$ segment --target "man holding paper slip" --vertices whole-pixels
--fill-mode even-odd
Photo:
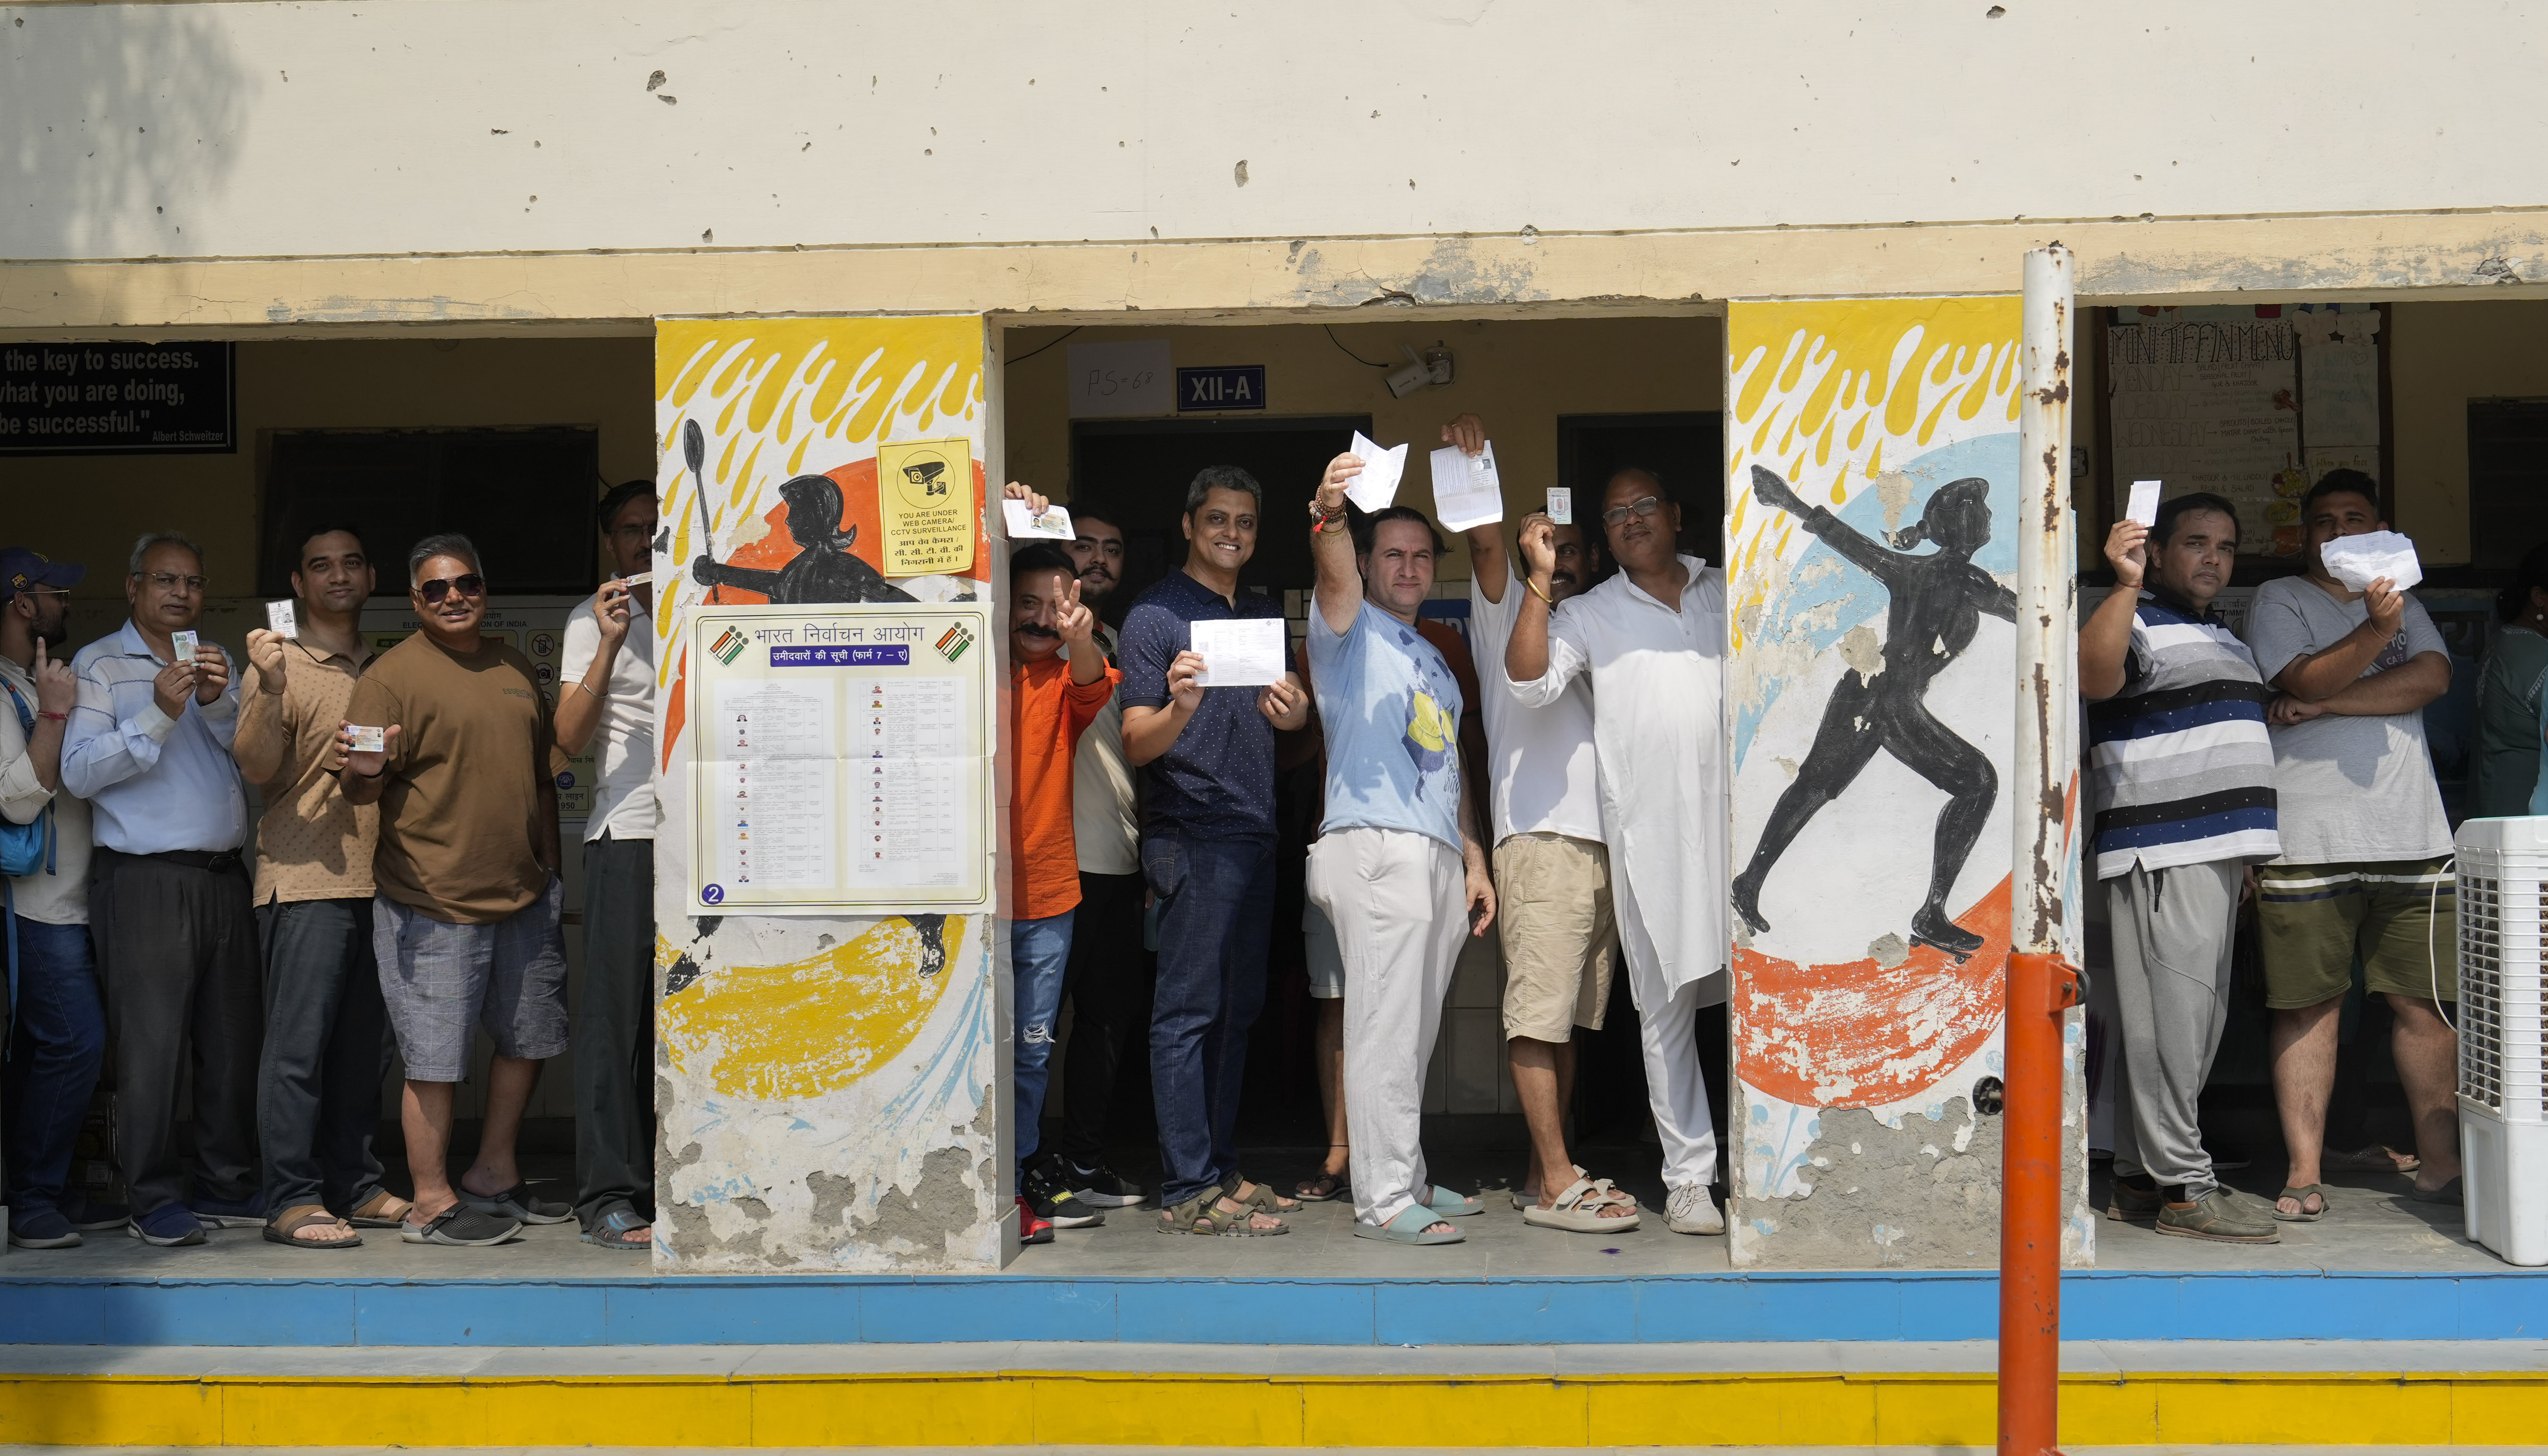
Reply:
[[[1344,1085],[1356,1235],[1419,1244],[1459,1243],[1463,1235],[1444,1218],[1482,1212],[1481,1201],[1428,1182],[1419,1140],[1422,1086],[1463,932],[1480,936],[1496,914],[1494,889],[1478,835],[1471,786],[1460,771],[1457,726],[1466,704],[1442,654],[1415,631],[1417,611],[1431,589],[1440,539],[1419,512],[1394,505],[1371,514],[1349,534],[1345,497],[1363,462],[1349,452],[1330,461],[1313,505],[1317,602],[1308,624],[1308,650],[1327,745],[1324,822],[1308,858],[1307,892],[1333,925],[1344,969]]]
[[[1275,873],[1274,731],[1300,729],[1308,720],[1309,696],[1288,673],[1251,687],[1232,679],[1261,676],[1200,649],[1226,646],[1196,628],[1262,622],[1281,632],[1281,602],[1240,587],[1237,574],[1254,553],[1263,488],[1243,469],[1216,465],[1197,474],[1181,521],[1190,550],[1186,564],[1143,593],[1128,615],[1121,640],[1123,736],[1128,761],[1145,772],[1147,817],[1139,855],[1158,912],[1158,961],[1151,1035],[1153,1084],[1163,1167],[1159,1231],[1260,1236],[1289,1231],[1276,1214],[1299,1207],[1243,1177],[1236,1166],[1234,1125],[1248,1034],[1265,998]]]

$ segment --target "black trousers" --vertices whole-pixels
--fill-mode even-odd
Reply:
[[[584,846],[583,988],[571,1036],[577,1094],[577,1216],[590,1231],[614,1210],[628,1208],[652,1222],[654,1209],[655,1073],[654,843],[648,840],[618,840],[606,833]]]
[[[117,1148],[136,1216],[188,1198],[191,1191],[224,1202],[246,1203],[258,1192],[256,1145],[257,1078],[263,1020],[259,956],[248,867],[234,857],[221,857],[221,867],[203,867],[161,856],[130,856],[99,846],[92,859],[89,888],[91,923],[115,1054]],[[191,1049],[193,1112],[191,1149],[178,1127],[178,1100]]]
[[[1061,1128],[1050,1146],[1075,1163],[1091,1167],[1103,1158],[1113,1098],[1128,1061],[1146,1075],[1151,1004],[1155,978],[1155,957],[1142,948],[1144,877],[1139,872],[1118,875],[1081,872],[1082,900],[1076,911],[1064,988],[1073,1010],[1073,1024],[1061,1070],[1064,1103]]]
[[[266,1007],[264,1042],[258,1080],[257,1121],[269,1217],[298,1206],[319,1204],[342,1216],[367,1201],[380,1187],[384,1167],[372,1147],[381,1115],[380,1092],[386,1062],[387,1021],[373,947],[373,900],[347,898],[266,903],[255,911],[265,956]]]

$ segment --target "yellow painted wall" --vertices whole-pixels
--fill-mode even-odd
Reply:
[[[124,561],[136,534],[149,529],[180,529],[205,544],[213,597],[247,595],[254,591],[262,433],[279,429],[573,424],[600,429],[600,471],[611,481],[655,475],[656,458],[651,429],[653,341],[641,337],[564,340],[446,339],[242,342],[236,346],[237,453],[228,455],[50,457],[0,460],[8,506],[0,536],[91,567],[78,595],[121,598]],[[384,560],[408,543],[372,543]]]
[[[2463,564],[2471,558],[2467,404],[2472,398],[2548,397],[2548,301],[2507,300],[2459,303],[2412,303],[2392,306],[2388,322],[2398,528],[2414,537],[2426,562]]]
[[[1168,340],[1177,366],[1262,364],[1267,368],[1268,416],[1370,413],[1379,444],[1410,443],[1407,500],[1422,507],[1430,503],[1421,455],[1439,445],[1439,425],[1459,412],[1477,411],[1486,421],[1508,494],[1554,485],[1558,466],[1557,415],[1715,410],[1721,407],[1722,320],[1707,318],[1517,320],[1444,323],[1409,318],[1332,325],[1295,324],[1244,327],[1084,328],[1061,344],[1008,366],[1004,383],[1006,473],[1063,500],[1070,489],[1067,358],[1072,344]],[[1394,399],[1383,382],[1389,371],[1356,363],[1337,342],[1362,358],[1404,367],[1402,345],[1449,347],[1454,356],[1455,382]],[[1010,327],[1004,334],[1003,355],[1013,360],[1052,342],[1067,330],[1056,327]],[[1314,482],[1265,482],[1273,501],[1307,500]],[[1465,547],[1454,541],[1444,577],[1467,578]]]

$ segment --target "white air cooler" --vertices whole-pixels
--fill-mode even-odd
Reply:
[[[2459,1081],[2466,1225],[2469,1235],[2516,1266],[2548,1265],[2548,1090],[2542,1064],[2548,1062],[2548,817],[2470,819],[2458,831],[2456,870],[2459,948]]]

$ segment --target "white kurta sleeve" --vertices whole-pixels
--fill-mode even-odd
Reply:
[[[1550,619],[1548,634],[1548,664],[1541,678],[1528,681],[1507,681],[1512,695],[1527,707],[1541,707],[1556,701],[1575,678],[1589,669],[1590,656],[1584,644],[1581,622],[1568,608],[1574,603],[1562,603]]]

